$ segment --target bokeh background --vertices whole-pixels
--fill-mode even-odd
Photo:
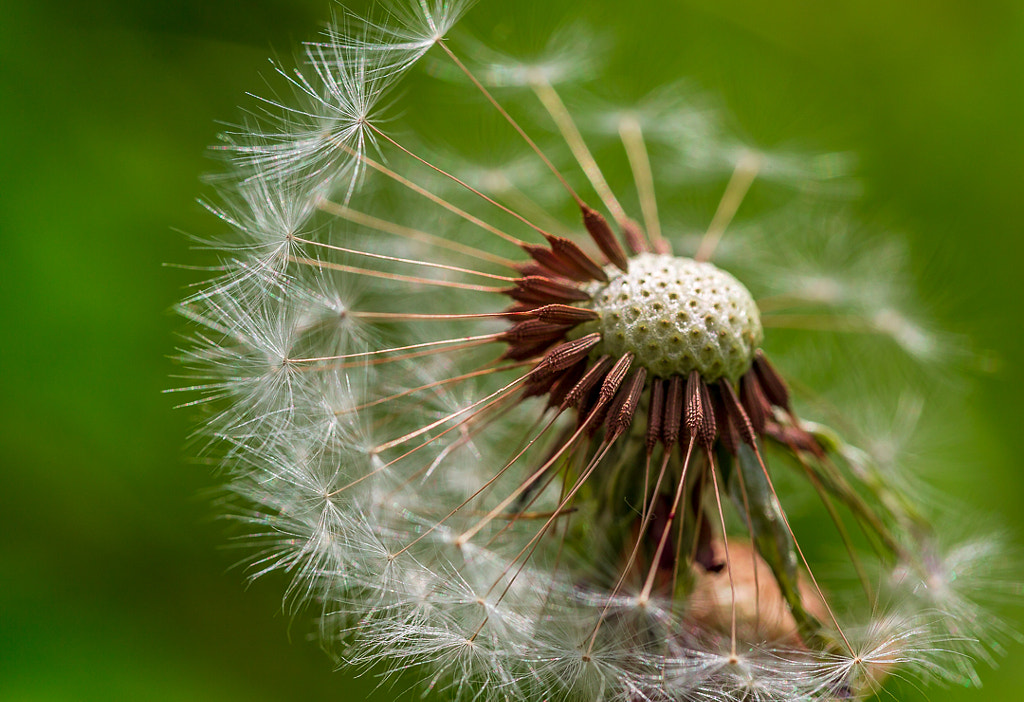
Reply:
[[[0,25],[0,574],[0,700],[208,700],[217,701],[416,699],[403,684],[374,692],[375,678],[335,671],[308,636],[307,622],[281,612],[282,581],[270,578],[247,587],[206,496],[217,480],[184,449],[191,418],[166,395],[179,322],[169,309],[198,274],[162,266],[196,260],[180,230],[202,235],[220,228],[195,202],[219,121],[236,119],[246,90],[260,92],[269,54],[291,55],[300,41],[313,37],[330,10],[326,0],[178,0],[172,3],[106,0],[87,2],[5,2]],[[653,0],[634,4],[601,0],[517,0],[513,3],[483,0],[462,26],[490,36],[542,35],[571,18],[605,29],[616,42],[608,83],[628,96],[684,75],[722,99],[744,130],[762,144],[797,142],[857,154],[865,193],[857,207],[906,232],[920,294],[940,323],[972,340],[966,399],[956,411],[959,431],[942,480],[977,511],[1024,543],[1024,484],[1019,457],[1024,330],[1024,5],[1015,0],[974,3],[950,0],[717,0]],[[1012,645],[1001,669],[984,672],[985,691],[930,689],[930,700],[1020,700],[1024,646]],[[921,699],[904,687],[896,699]]]

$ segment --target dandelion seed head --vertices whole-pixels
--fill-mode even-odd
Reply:
[[[247,562],[253,577],[279,570],[289,575],[285,607],[317,611],[323,645],[352,666],[380,666],[384,680],[417,675],[433,693],[455,700],[776,701],[865,698],[891,676],[977,681],[971,657],[986,658],[1009,628],[990,625],[992,603],[1017,596],[1012,574],[981,572],[996,556],[981,540],[948,549],[905,465],[915,461],[909,436],[922,416],[891,369],[941,364],[945,341],[919,312],[899,273],[904,253],[885,236],[868,237],[833,205],[849,161],[840,155],[806,156],[796,148],[758,148],[728,132],[719,106],[688,84],[676,84],[618,108],[573,90],[599,67],[591,36],[575,29],[555,38],[541,58],[520,60],[451,33],[470,1],[420,0],[390,4],[368,19],[341,12],[320,41],[307,44],[298,71],[274,64],[279,85],[221,139],[226,172],[210,179],[217,192],[208,207],[230,231],[202,242],[221,253],[214,277],[180,303],[190,329],[182,356],[203,451],[224,468],[227,512],[255,547]],[[398,83],[427,57],[426,72],[475,93],[523,151],[496,150],[482,167],[431,135],[408,135]],[[825,567],[805,542],[808,523],[833,536],[847,556],[840,568]],[[520,121],[503,106],[510,88],[524,88],[535,109]],[[865,394],[897,398],[889,414],[862,410]],[[675,192],[701,197],[717,188],[715,199],[684,213]],[[751,212],[743,204],[751,188],[778,207]],[[469,126],[478,116],[453,109],[446,119]],[[854,577],[862,588],[850,594],[835,584]],[[534,140],[538,122],[559,137]],[[807,509],[825,521],[795,518]]]

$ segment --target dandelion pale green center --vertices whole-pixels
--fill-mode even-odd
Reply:
[[[593,307],[601,318],[593,323],[603,338],[595,352],[619,357],[632,351],[636,362],[658,377],[685,376],[696,369],[708,383],[723,377],[735,381],[750,368],[755,351],[764,337],[757,306],[748,290],[731,275],[711,264],[683,257],[644,253],[630,259],[628,273],[609,268],[610,281],[592,289]]]

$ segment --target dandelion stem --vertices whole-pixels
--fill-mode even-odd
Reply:
[[[533,359],[503,366],[487,368],[436,381],[373,400],[353,407],[336,411],[335,415],[343,415],[363,410],[375,406],[386,403],[433,388],[445,385],[454,384],[477,377],[510,370],[535,363]]]
[[[644,498],[641,505],[641,522],[647,519],[648,508],[648,496],[651,494],[649,489],[651,474],[651,470],[652,452],[647,452],[645,457],[643,493]],[[670,454],[671,448],[667,446],[664,451],[665,465],[667,465],[668,458]]]
[[[534,311],[511,311],[488,313],[444,314],[420,313],[399,313],[352,311],[346,311],[347,316],[364,320],[386,322],[405,322],[436,321],[443,322],[465,320],[500,319],[512,316],[530,316]]]
[[[459,422],[449,429],[428,440],[394,460],[389,462],[389,466],[446,435],[451,430],[460,429],[462,436],[447,445],[434,460],[412,473],[400,484],[390,491],[388,497],[380,500],[381,504],[419,478],[427,478],[453,449],[464,444],[471,438],[495,421],[501,418],[511,406],[501,406],[502,396],[487,403],[486,405]],[[485,421],[478,421],[483,415],[493,409],[499,410]],[[476,423],[469,432],[465,430],[465,426],[472,422]]]
[[[496,340],[483,338],[478,340],[466,342],[441,348],[428,348],[420,350],[383,358],[373,358],[369,360],[357,360],[312,367],[299,367],[299,371],[321,371],[336,370],[388,364],[438,354],[446,354],[462,350],[486,345]]]
[[[289,256],[289,261],[302,265],[307,265],[318,268],[332,270],[401,282],[466,290],[477,292],[502,293],[505,288],[479,285],[434,279],[424,278],[380,271],[302,257]],[[487,276],[504,280],[516,280],[497,276]]]
[[[558,417],[557,414],[534,438],[495,474],[475,491],[475,492],[454,508],[444,517],[391,557],[397,557],[416,544],[443,524],[502,477],[519,459],[550,427]]]
[[[470,80],[474,85],[523,139],[545,164],[555,176],[577,204],[582,206],[584,202],[554,165],[525,131],[500,104],[468,68],[451,50],[444,41],[437,42],[456,65]]]
[[[497,540],[517,523],[521,519],[526,519],[530,518],[529,510],[560,474],[566,475],[567,471],[561,470],[559,471],[549,471],[549,477],[530,491],[526,492],[523,496],[529,496],[529,500],[525,504],[513,506],[515,511],[507,515],[506,523],[486,543],[486,547],[491,548]],[[561,511],[557,508],[542,516],[544,519],[569,513],[573,510]],[[563,478],[563,488],[559,499],[565,495]],[[505,515],[499,515],[500,519]]]
[[[496,397],[506,394],[530,377],[531,373],[526,373],[493,393],[467,406],[418,429],[373,448],[371,453],[376,454],[394,447],[431,430],[455,418]]]
[[[841,638],[849,651],[853,654],[854,650],[845,634],[815,577],[808,561],[797,539],[784,510],[780,509],[779,513],[786,528],[793,542],[795,548],[821,601]],[[781,505],[778,495],[759,449],[756,444],[752,447],[761,470],[766,480],[774,500]]]
[[[713,457],[709,452],[707,456],[709,463],[709,471],[712,477],[713,487],[720,523],[725,554],[727,572],[729,577],[731,600],[731,633],[730,662],[737,662],[736,636],[737,628],[736,595],[734,576],[729,547],[728,537],[716,469]]]
[[[756,538],[750,504],[749,495],[742,470],[736,470],[735,474],[740,490],[745,520],[752,545],[755,545],[751,550],[752,568],[754,582],[755,604],[755,614],[754,632],[760,631],[760,597],[761,593],[759,581],[760,577],[759,573],[758,554],[756,548]]]
[[[637,601],[642,607],[648,602],[653,586],[655,577],[660,564],[661,557],[667,543],[669,534],[676,515],[686,482],[687,475],[693,453],[696,437],[691,434],[686,452],[681,476],[678,483],[672,507],[663,530],[642,591]]]
[[[536,221],[542,222],[545,230],[563,236],[571,232],[564,223],[560,221],[528,194],[506,178],[501,192],[514,208],[528,213],[529,217]]]
[[[399,347],[395,347],[370,351],[332,356],[293,359],[289,359],[289,363],[309,363],[370,357],[395,352],[452,344],[474,343],[495,341],[502,334],[498,333],[426,342]]]
[[[879,537],[890,552],[909,562],[916,562],[917,558],[903,547],[868,502],[848,483],[834,463],[826,458],[823,466],[828,472],[816,471],[819,478],[823,477],[828,480],[832,490],[861,522],[865,524]],[[878,495],[869,483],[867,487]],[[878,498],[884,500],[884,495]]]
[[[599,415],[599,411],[606,401],[599,401],[598,403],[569,439],[540,467],[498,505],[473,526],[462,534],[456,540],[456,544],[460,545],[467,542],[485,526],[512,503],[550,468],[566,450],[576,442],[593,420]]]
[[[555,89],[546,78],[539,74],[529,84],[555,123],[577,161],[600,198],[617,223],[622,227],[628,220],[627,215],[608,184],[596,161],[593,157],[575,123]]]
[[[577,479],[570,491],[561,498],[559,503],[552,514],[515,557],[513,557],[492,586],[492,588],[504,577],[514,564],[522,558],[527,552],[532,553],[555,519],[562,514],[565,508],[597,468],[615,441],[605,441]],[[509,587],[522,570],[528,560],[527,556],[509,583]],[[509,590],[507,586],[501,597]]]
[[[445,418],[441,422],[447,421],[483,402],[488,402],[479,412],[461,420],[454,425],[444,430],[437,435],[428,439],[399,456],[356,479],[348,484],[329,493],[326,497],[333,497],[359,484],[369,478],[379,474],[400,461],[470,421],[481,412],[504,399],[508,396],[501,393],[527,377],[527,374],[510,385],[466,408]],[[375,456],[379,452],[376,448],[369,452]],[[497,395],[502,395],[492,400]]]
[[[487,273],[449,265],[385,255],[362,251],[293,236],[293,240],[313,246],[338,251],[344,253],[372,258],[381,260],[420,266],[477,276],[508,282],[514,282],[516,278]]]
[[[565,513],[564,508],[598,465],[606,453],[612,442],[606,442],[605,446],[595,456],[569,493],[565,494],[565,482],[560,493],[559,503],[556,508],[538,531],[515,557],[511,559],[486,592],[483,599],[490,595],[516,562],[522,559],[521,563],[514,574],[509,578],[501,594],[494,603],[495,607],[502,601],[526,566],[530,558],[539,546],[543,537],[550,528],[556,518]],[[488,615],[478,627],[470,639],[475,640],[489,619]],[[553,475],[548,484],[557,476]]]
[[[690,548],[688,560],[692,562],[696,560],[700,545],[702,525],[702,521],[704,517],[707,488],[707,470],[699,472],[699,484],[693,496],[695,502],[693,511],[694,517],[694,523],[693,528],[694,532],[692,541]]]
[[[371,128],[387,141],[406,154],[431,169],[448,178],[472,193],[533,229],[545,237],[551,236],[551,234],[522,215],[508,207],[498,202],[454,175],[429,162],[400,144],[392,138],[371,124]]]
[[[395,235],[453,251],[481,260],[496,264],[515,271],[517,265],[514,261],[464,244],[372,216],[355,210],[349,207],[322,198],[317,205],[319,209],[357,224]]]
[[[627,576],[632,569],[648,529],[653,518],[655,506],[671,455],[671,447],[666,447],[661,465],[653,491],[647,493],[645,484],[645,497],[641,522],[633,548],[617,581],[602,610],[591,636],[587,651],[587,655],[591,654],[596,642],[597,635],[615,598],[618,594]]]
[[[654,250],[659,253],[671,254],[671,243],[662,237],[653,177],[646,144],[639,119],[629,114],[621,119],[619,125],[619,133],[629,160],[637,190],[643,215],[645,230]]]
[[[793,450],[794,454],[803,467],[808,479],[815,489],[834,523],[863,588],[865,595],[870,602],[874,600],[873,589],[862,562],[857,554],[848,531],[832,500],[821,481],[808,464],[800,452]]]
[[[359,158],[370,167],[420,195],[437,204],[469,222],[517,246],[522,246],[526,242],[506,233],[490,224],[458,207],[441,197],[372,159],[364,155],[353,152]]]
[[[684,510],[678,521],[678,528],[676,538],[677,539],[676,548],[674,556],[671,593],[673,594],[671,607],[674,609],[677,604],[684,604],[675,595],[678,591],[679,576],[681,568],[684,564],[682,557],[685,533],[685,524],[688,513],[688,510]],[[681,500],[681,504],[686,505],[689,498],[688,493],[689,486],[684,486],[684,492]]]
[[[552,577],[545,595],[545,602],[549,601],[554,592],[556,581],[555,576],[559,570],[564,552],[565,543],[568,536],[570,520],[563,520],[563,524],[557,548],[552,566]],[[559,503],[563,499],[567,488],[568,470],[563,471],[563,478],[561,488],[559,495]]]
[[[760,170],[761,158],[753,152],[745,152],[738,160],[715,213],[694,257],[698,261],[708,261],[712,256],[722,236],[736,213],[746,194]]]
[[[488,596],[516,562],[522,559],[520,566],[516,569],[516,573],[509,579],[504,590],[497,600],[496,604],[502,600],[514,582],[521,573],[540,544],[544,536],[557,518],[574,512],[573,508],[566,509],[569,500],[566,491],[568,471],[556,471],[545,481],[542,487],[531,500],[530,505],[562,474],[563,479],[558,502],[555,509],[544,516],[545,522],[526,545],[505,567],[487,590]],[[488,548],[502,534],[512,527],[519,519],[524,518],[524,513],[518,512],[488,541]]]

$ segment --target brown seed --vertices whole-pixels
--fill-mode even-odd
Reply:
[[[612,365],[611,357],[607,356],[602,356],[583,376],[577,383],[567,394],[561,405],[562,409],[576,406],[583,400],[585,395],[602,380]]]
[[[681,376],[675,374],[669,381],[666,393],[664,418],[662,430],[662,437],[666,448],[670,449],[680,440],[682,432],[685,426],[684,417],[684,382]]]
[[[568,341],[552,349],[541,361],[534,370],[534,375],[542,376],[551,373],[556,373],[570,367],[583,358],[601,341],[601,334],[596,332],[572,341]]]
[[[575,325],[597,319],[601,316],[592,310],[561,304],[551,304],[531,310],[532,314],[544,321],[561,324]]]
[[[545,276],[526,276],[516,280],[513,288],[503,290],[503,292],[519,302],[536,303],[543,305],[553,303],[563,303],[590,300],[589,294],[574,285],[561,282]]]
[[[528,277],[538,276],[545,277],[551,274],[546,268],[532,261],[525,263],[519,264],[514,267],[519,272],[521,276]]]
[[[623,234],[627,247],[635,254],[651,251],[646,237],[638,223],[630,219],[622,223],[622,228]]]
[[[646,451],[649,457],[658,442],[662,439],[662,428],[664,421],[664,403],[667,382],[660,378],[655,378],[652,383],[652,387],[648,412],[648,424],[646,436]]]
[[[717,384],[709,388],[720,442],[733,457],[737,454],[740,441],[737,431],[731,420],[722,396],[722,392]]]
[[[695,437],[701,448],[710,454],[716,437],[716,426],[713,407],[707,386],[701,377],[698,371],[694,370],[690,374],[687,382],[685,416],[687,427],[691,436]]]
[[[545,338],[556,337],[566,332],[572,326],[545,321],[541,319],[528,319],[515,325],[500,335],[500,340],[513,344],[533,341]]]
[[[576,279],[577,274],[575,270],[566,264],[563,260],[550,250],[542,245],[524,243],[519,245],[539,264],[545,269],[558,276]]]
[[[755,354],[753,368],[768,400],[774,405],[790,411],[790,401],[788,388],[785,382],[767,359],[763,352],[759,349]]]
[[[633,362],[634,355],[632,352],[628,352],[620,358],[619,358],[603,382],[599,396],[599,400],[602,404],[610,402],[613,398]]]
[[[605,282],[609,279],[602,267],[594,261],[572,241],[566,238],[550,235],[545,235],[553,253],[568,266],[577,272],[578,280],[594,280]]]
[[[628,271],[628,260],[619,242],[604,217],[599,213],[585,204],[580,203],[584,226],[599,248],[609,261],[624,272]]]
[[[634,373],[630,380],[623,385],[619,393],[624,399],[621,403],[617,402],[608,419],[608,428],[613,440],[623,434],[631,425],[638,407],[647,377],[647,370],[641,366]]]
[[[588,362],[586,358],[584,357],[563,372],[559,373],[553,374],[554,382],[550,389],[548,403],[547,407],[561,407],[567,395],[570,391],[580,380],[586,371]]]
[[[522,398],[526,398],[540,396],[547,394],[553,390],[553,387],[565,376],[553,373],[542,376],[532,375],[526,382],[523,387]]]
[[[824,458],[826,453],[813,436],[799,427],[782,425],[774,421],[768,421],[765,426],[764,434],[774,440],[799,451],[804,451],[812,454],[820,458]]]
[[[519,361],[535,358],[561,339],[564,338],[564,330],[547,335],[512,343],[506,351],[502,354],[502,358]]]
[[[740,378],[740,399],[756,433],[763,434],[765,424],[771,416],[771,406],[764,394],[757,376],[756,372],[749,371]]]
[[[722,400],[724,410],[728,417],[730,425],[735,431],[739,439],[749,445],[756,448],[756,437],[753,426],[731,384],[725,379],[721,379],[717,384]]]

